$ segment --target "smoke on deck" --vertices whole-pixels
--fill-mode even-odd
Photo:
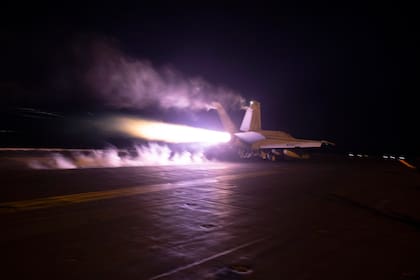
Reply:
[[[156,143],[148,143],[150,144],[135,146],[132,150],[114,148],[85,150],[81,151],[73,150],[54,152],[49,152],[41,157],[31,158],[29,157],[24,160],[27,166],[34,169],[67,169],[90,168],[113,168],[118,167],[141,166],[181,165],[197,164],[206,163],[210,161],[206,156],[204,148],[195,147],[195,149],[173,149],[168,145]]]

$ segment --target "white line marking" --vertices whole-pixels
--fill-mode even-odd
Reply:
[[[151,278],[149,278],[149,280],[153,280],[162,278],[179,272],[193,267],[204,263],[217,258],[231,253],[238,250],[252,245],[260,242],[266,239],[267,238],[262,238],[255,240],[241,245],[225,251],[216,254],[198,261],[192,263],[181,267],[179,267],[168,272],[160,274]]]

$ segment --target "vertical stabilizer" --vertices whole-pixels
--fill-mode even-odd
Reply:
[[[229,116],[222,105],[221,104],[217,102],[213,102],[212,105],[217,112],[224,128],[226,131],[233,134],[233,133],[237,132],[237,130],[233,122],[230,118]]]
[[[257,131],[261,130],[261,120],[260,103],[256,101],[251,101],[249,106],[246,110],[244,117],[241,124],[240,129],[242,131]]]

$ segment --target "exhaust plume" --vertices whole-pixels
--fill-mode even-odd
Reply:
[[[88,66],[88,70],[84,78],[86,83],[94,95],[109,106],[116,108],[124,108],[141,109],[150,106],[158,106],[163,109],[174,108],[180,109],[199,110],[208,109],[209,105],[214,101],[222,103],[225,106],[231,108],[240,108],[244,103],[244,98],[232,90],[221,86],[215,86],[199,77],[187,77],[175,70],[169,67],[157,68],[149,61],[145,60],[140,60],[127,56],[118,49],[107,43],[101,42],[95,42],[89,49],[91,58],[91,62]]]
[[[140,138],[151,141],[160,141],[168,143],[197,143],[211,145],[211,144],[226,143],[230,141],[231,137],[229,133],[220,131],[217,131],[183,125],[160,122],[130,117],[115,117],[111,118],[108,118],[96,124],[104,130],[112,132],[118,132],[130,136]]]

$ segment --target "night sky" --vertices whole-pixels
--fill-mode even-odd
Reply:
[[[169,69],[177,73],[175,80],[202,79],[212,88],[224,88],[246,100],[255,99],[261,102],[263,129],[284,130],[299,138],[323,139],[335,142],[339,150],[369,153],[396,153],[420,155],[417,96],[419,92],[418,25],[414,7],[383,3],[379,6],[358,5],[342,7],[297,5],[293,7],[283,5],[277,6],[257,1],[254,5],[246,4],[204,6],[198,5],[138,4],[134,5],[61,3],[55,6],[22,7],[23,4],[2,7],[0,67],[1,119],[0,126],[0,145],[4,147],[18,146],[81,147],[93,146],[112,141],[85,124],[85,120],[109,113],[121,113],[215,129],[223,129],[214,111],[165,108],[152,102],[139,106],[134,102],[113,104],[103,93],[102,81],[92,86],[86,76],[92,69],[92,63],[103,63],[109,56],[124,57],[132,70],[141,61],[159,73]],[[230,112],[238,124],[244,112],[232,106]],[[111,71],[123,71],[127,68],[118,68]]]

